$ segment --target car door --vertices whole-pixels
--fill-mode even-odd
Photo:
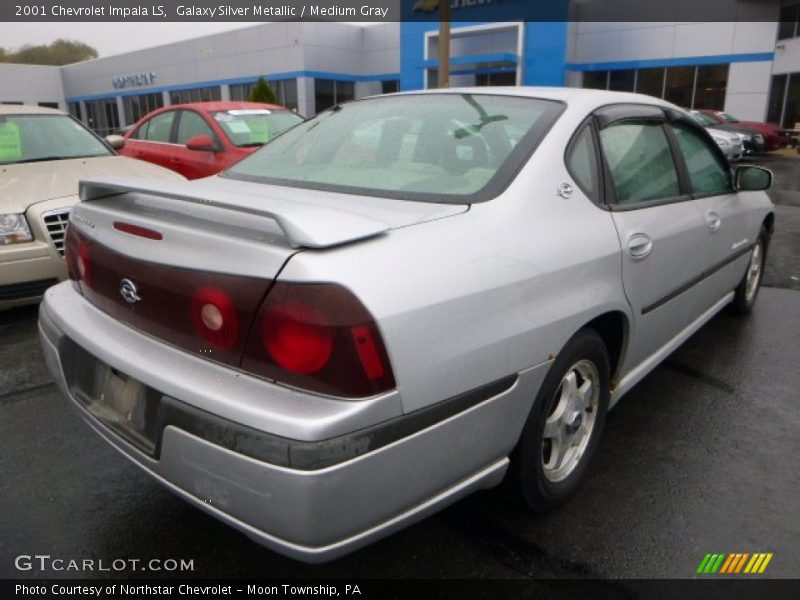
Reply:
[[[128,140],[124,149],[123,155],[143,160],[168,168],[172,168],[172,154],[174,146],[173,139],[173,128],[177,111],[169,110],[155,115],[141,124]]]
[[[746,265],[759,231],[759,220],[747,200],[747,193],[738,193],[734,190],[731,171],[727,160],[721,155],[713,141],[700,129],[680,115],[676,114],[670,124],[686,169],[695,205],[699,211],[706,226],[703,253],[696,256],[705,263],[704,278],[699,284],[702,306],[710,307],[738,284],[744,273]]]
[[[205,177],[216,174],[226,166],[223,147],[218,137],[200,113],[193,110],[180,110],[176,131],[176,145],[173,150],[171,168],[189,179]],[[214,143],[216,150],[191,150],[186,147],[187,141],[199,135],[208,135]]]
[[[686,189],[685,177],[676,162],[665,113],[658,107],[642,105],[613,105],[597,111],[595,115],[605,172],[607,202],[621,243],[621,267],[624,290],[634,314],[634,322],[627,352],[627,360],[631,366],[637,365],[654,353],[699,316],[698,290],[694,284],[704,271],[704,264],[698,257],[707,241],[707,228]]]

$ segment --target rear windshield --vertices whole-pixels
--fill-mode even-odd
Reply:
[[[216,111],[213,116],[231,142],[239,147],[261,146],[271,139],[302,122],[303,118],[290,111],[285,110],[251,109]]]
[[[66,115],[0,115],[0,164],[9,164],[112,155],[108,147],[82,125]]]
[[[226,172],[226,177],[305,188],[426,201],[464,203],[485,200],[498,194],[509,182],[563,110],[562,103],[542,99],[488,95],[451,93],[406,95],[373,98],[338,106],[290,130]]]

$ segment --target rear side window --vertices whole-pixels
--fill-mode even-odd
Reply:
[[[674,123],[672,127],[685,160],[694,194],[707,195],[722,194],[732,191],[730,172],[727,165],[710,144],[711,142],[692,128],[682,123]]]
[[[617,203],[621,205],[629,205],[653,200],[677,197],[680,193],[678,175],[665,132],[660,123],[648,123],[622,122],[608,127],[600,132],[601,145],[608,164],[616,191]]]
[[[155,116],[147,122],[147,128],[144,133],[144,137],[140,138],[148,141],[163,142],[170,142],[173,123],[176,111],[169,111]]]
[[[586,195],[593,200],[597,200],[599,196],[598,169],[597,161],[591,128],[586,124],[575,138],[568,151],[567,158],[567,165],[569,172]]]

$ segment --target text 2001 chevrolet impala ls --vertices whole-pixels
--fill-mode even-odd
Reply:
[[[730,167],[712,139],[691,117],[669,104],[645,96],[571,89],[479,88],[384,96],[339,106],[285,133],[220,176],[187,184],[110,179],[85,182],[69,228],[67,257],[72,279],[49,290],[40,311],[41,336],[48,365],[64,393],[101,437],[175,493],[279,552],[308,561],[326,560],[368,543],[509,475],[515,478],[528,505],[538,512],[562,502],[574,492],[600,437],[606,410],[669,353],[728,303],[746,313],[755,302],[774,218],[765,192],[772,173],[755,166]]]

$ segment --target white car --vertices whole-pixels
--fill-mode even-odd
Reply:
[[[64,234],[71,208],[78,200],[78,181],[88,177],[118,175],[136,176],[163,181],[179,181],[185,179],[172,171],[144,162],[116,155],[108,142],[102,140],[75,119],[57,110],[32,106],[0,105],[0,310],[38,302],[47,287],[67,278],[64,256]],[[110,140],[118,144],[123,139]]]
[[[708,132],[730,162],[741,160],[745,153],[744,144],[744,140],[741,134],[714,128],[707,128]]]

